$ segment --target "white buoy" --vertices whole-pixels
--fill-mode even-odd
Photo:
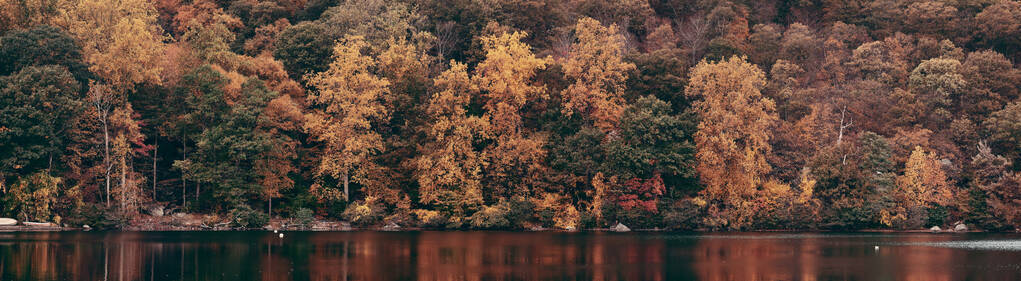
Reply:
[[[280,233],[279,236],[279,238],[284,238],[284,234],[282,233]]]
[[[877,245],[878,246],[874,246],[875,251],[879,251],[879,248],[881,248]]]
[[[274,229],[273,231],[274,233],[278,233],[278,230]]]

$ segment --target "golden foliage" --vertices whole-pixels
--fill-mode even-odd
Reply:
[[[934,153],[926,153],[923,148],[916,146],[905,164],[904,174],[896,178],[897,184],[893,192],[893,197],[895,204],[893,208],[881,210],[881,222],[889,226],[893,225],[899,220],[907,219],[910,210],[929,207],[944,206],[951,204],[954,197],[952,186],[942,166],[941,162]]]
[[[609,132],[616,127],[617,120],[624,108],[624,101],[622,94],[627,73],[635,69],[635,65],[624,61],[624,39],[616,25],[605,27],[595,20],[590,18],[581,18],[575,26],[578,41],[572,44],[568,58],[563,64],[566,77],[574,81],[564,92],[564,112],[568,115],[577,113],[594,123],[596,127]]]
[[[377,62],[371,57],[362,54],[362,50],[368,45],[360,36],[349,36],[340,41],[334,49],[335,58],[328,70],[309,77],[309,85],[315,89],[307,98],[312,107],[311,113],[306,114],[304,128],[310,133],[313,140],[321,142],[324,146],[322,158],[318,168],[319,174],[327,174],[337,178],[348,179],[353,170],[373,165],[372,158],[384,149],[383,141],[380,135],[372,129],[374,123],[383,122],[389,119],[390,111],[380,102],[384,96],[389,94],[389,81],[371,72]]]
[[[727,60],[716,63],[702,62],[693,68],[689,85],[685,92],[689,97],[702,99],[695,103],[695,108],[702,118],[695,136],[698,162],[697,169],[706,188],[704,192],[709,199],[720,200],[735,197],[750,197],[763,181],[762,177],[771,170],[765,158],[771,151],[768,132],[771,124],[777,120],[772,100],[762,96],[760,91],[765,84],[764,73],[755,66],[738,57],[733,57]]]
[[[160,84],[161,62],[164,53],[163,32],[157,23],[158,14],[152,3],[146,0],[121,0],[117,1],[99,0],[82,0],[73,2],[60,10],[60,16],[53,20],[55,24],[62,27],[74,36],[81,43],[85,61],[90,64],[89,70],[106,80],[110,84],[119,89],[128,89],[139,83],[147,83]]]
[[[486,101],[484,106],[493,127],[491,131],[500,136],[516,136],[520,134],[521,118],[519,111],[529,100],[545,95],[545,88],[540,85],[534,85],[532,79],[537,70],[545,68],[548,63],[548,59],[535,57],[529,46],[521,41],[527,34],[520,32],[505,33],[483,37],[482,40],[487,58],[476,67],[473,83],[477,85],[483,92]]]
[[[431,142],[427,147],[426,153],[415,160],[417,172],[416,176],[420,190],[420,202],[427,204],[440,204],[461,216],[466,215],[468,210],[482,205],[482,188],[481,184],[482,170],[486,163],[485,154],[474,150],[475,143],[487,137],[488,121],[482,118],[467,115],[467,108],[471,97],[477,90],[469,79],[466,65],[452,62],[451,68],[438,76],[434,82],[439,91],[432,96],[427,111],[433,121],[428,132]]]

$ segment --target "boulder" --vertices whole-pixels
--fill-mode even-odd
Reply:
[[[152,206],[154,207],[150,208],[150,214],[155,217],[161,217],[165,215],[165,210],[164,206]]]
[[[964,224],[962,223],[955,225],[954,230],[956,232],[966,232],[968,231],[968,227]]]
[[[610,229],[613,231],[618,232],[627,232],[632,231],[628,227],[620,223],[619,223]]]
[[[12,226],[17,224],[17,220],[10,218],[0,218],[0,226]]]
[[[934,226],[928,230],[930,230],[930,231],[934,233],[938,233],[942,231],[942,229],[938,226]]]
[[[400,229],[400,226],[397,224],[393,222],[389,223],[382,227],[384,231],[396,231]]]
[[[573,226],[568,226],[564,229],[567,231],[576,231],[576,228]]]

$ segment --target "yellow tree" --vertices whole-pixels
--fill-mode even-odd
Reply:
[[[714,63],[703,61],[692,69],[690,81],[685,93],[691,98],[699,100],[693,104],[701,119],[695,134],[697,165],[696,170],[706,188],[701,192],[710,202],[721,203],[725,206],[748,206],[747,202],[765,181],[763,177],[771,170],[766,158],[772,150],[769,141],[769,127],[777,120],[773,101],[760,93],[766,82],[762,71],[742,58],[736,57]],[[731,228],[740,227],[741,218],[734,218]]]
[[[438,76],[434,81],[437,91],[432,97],[426,110],[432,121],[427,132],[431,140],[426,146],[424,154],[415,160],[420,193],[420,201],[425,204],[437,204],[455,216],[464,216],[469,211],[482,205],[482,170],[485,165],[485,154],[475,150],[474,145],[487,137],[487,120],[480,117],[468,115],[467,110],[471,97],[478,91],[471,82],[464,64],[452,62],[451,68]]]
[[[544,87],[532,84],[532,78],[537,70],[545,68],[549,61],[544,58],[537,58],[532,52],[530,46],[520,40],[525,37],[527,33],[517,32],[505,33],[483,37],[482,40],[486,54],[486,59],[477,66],[473,81],[483,92],[486,102],[484,107],[487,112],[487,116],[492,122],[492,131],[497,135],[507,137],[515,137],[520,135],[521,117],[519,112],[529,99],[533,99],[545,94]]]
[[[115,109],[109,117],[110,127],[114,133],[111,151],[119,177],[119,185],[115,193],[119,194],[118,201],[122,212],[137,213],[145,198],[142,194],[143,176],[134,170],[132,161],[141,155],[143,151],[149,149],[143,143],[145,136],[141,133],[139,123],[131,116],[135,114],[130,103],[126,103],[124,107]]]
[[[575,26],[576,34],[578,41],[571,45],[569,56],[563,64],[565,75],[574,82],[563,92],[565,113],[569,115],[576,113],[580,114],[587,120],[605,132],[613,129],[616,125],[619,116],[624,108],[624,100],[621,95],[628,72],[635,69],[635,65],[624,61],[624,39],[614,24],[604,28],[598,21],[591,18],[581,18]]]
[[[892,210],[881,210],[881,222],[890,226],[907,219],[913,210],[950,204],[954,196],[947,176],[940,161],[934,153],[927,153],[920,146],[916,146],[905,164],[904,174],[898,177],[896,187],[893,191],[895,206]]]
[[[362,53],[368,45],[361,36],[347,36],[334,47],[334,60],[330,65],[328,70],[309,77],[309,85],[315,89],[307,97],[312,109],[306,116],[304,126],[313,139],[323,144],[323,156],[318,168],[319,174],[328,174],[343,181],[345,199],[349,199],[349,184],[353,175],[357,176],[353,180],[364,185],[370,183],[364,171],[373,170],[373,158],[384,149],[383,140],[373,127],[373,123],[386,122],[389,118],[390,112],[382,103],[383,97],[390,94],[388,80],[378,76],[370,71],[377,65],[373,58]]]
[[[146,82],[157,84],[161,82],[159,75],[161,71],[160,64],[164,51],[163,32],[157,22],[158,14],[151,1],[143,0],[80,0],[63,7],[57,17],[53,20],[55,24],[62,27],[78,39],[82,47],[84,59],[90,64],[89,70],[101,77],[109,84],[122,91],[131,88],[134,84]]]
[[[546,156],[543,139],[523,132],[522,119],[520,112],[527,102],[541,97],[545,94],[544,87],[534,84],[532,80],[537,70],[546,68],[549,59],[536,57],[532,52],[530,46],[520,41],[527,35],[520,32],[504,33],[482,37],[486,58],[477,67],[472,81],[481,91],[485,102],[483,106],[486,111],[484,118],[488,120],[490,125],[487,131],[496,139],[496,143],[486,151],[490,164],[486,172],[487,181],[493,186],[493,190],[488,190],[490,197],[508,196],[512,193],[527,194],[528,188],[539,185],[546,168],[543,164]]]

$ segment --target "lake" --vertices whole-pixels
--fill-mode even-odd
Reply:
[[[857,234],[737,233],[691,234],[648,232],[615,233],[503,232],[445,232],[439,231],[387,232],[359,231],[355,232],[286,232],[284,239],[271,232],[40,232],[0,233],[0,280],[872,280],[1021,280],[1021,234]]]

